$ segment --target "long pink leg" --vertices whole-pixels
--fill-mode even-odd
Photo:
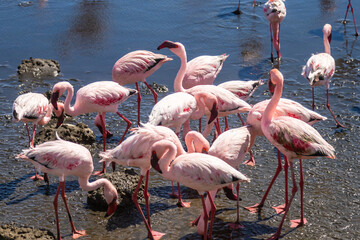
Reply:
[[[285,182],[285,203],[281,205],[272,208],[276,211],[277,214],[281,214],[284,213],[286,206],[288,203],[288,171],[289,163],[286,156],[284,156],[284,164]]]
[[[350,6],[354,22],[355,30],[355,36],[359,36],[359,34],[358,34],[356,25],[355,18],[352,5],[351,2],[351,0],[349,0],[349,1],[346,12],[345,16],[345,20],[346,22],[347,14]]]
[[[225,127],[224,131],[230,130],[229,129],[228,120],[226,116],[224,117],[225,123]]]
[[[233,12],[234,14],[239,15],[243,12],[240,11],[240,0],[239,0],[237,9],[234,11]]]
[[[315,102],[314,91],[314,87],[312,87],[312,98],[313,100],[312,107],[313,112],[315,108]]]
[[[249,159],[244,161],[243,164],[251,166],[254,166],[255,164],[255,160],[253,154],[251,150],[249,150],[250,157]]]
[[[140,90],[137,82],[135,83],[136,85],[136,89],[138,92],[138,100],[137,98],[138,102],[138,119],[137,124],[139,127],[140,121],[140,111],[141,97]]]
[[[208,213],[205,202],[204,197],[204,195],[201,195],[202,205],[203,203],[203,208],[204,218],[203,216],[204,222],[204,240],[208,239],[207,238],[207,234],[208,218]],[[210,195],[209,192],[208,195]]]
[[[144,84],[145,82],[145,84],[152,93],[154,97],[155,105],[157,102],[158,94],[151,88],[149,84],[145,81]]]
[[[191,202],[183,202],[182,200],[180,186],[179,182],[177,183],[178,187],[178,200],[177,204],[179,207],[183,207],[188,208],[190,207]]]
[[[209,229],[209,233],[208,236],[210,240],[211,238],[212,232],[212,228],[214,220],[215,215],[216,207],[213,201],[211,194],[208,192],[207,192],[211,205],[211,217]],[[207,223],[206,224],[207,226]]]
[[[57,239],[61,239],[61,236],[60,227],[58,213],[58,197],[61,187],[61,182],[59,182],[58,188],[54,198],[53,202],[55,213],[56,220],[57,232]]]
[[[31,145],[33,148],[34,146],[35,135],[36,129],[36,124],[35,123],[33,127],[33,131]]]
[[[269,193],[272,186],[282,169],[281,159],[281,155],[279,151],[278,152],[278,165],[275,174],[270,183],[260,203],[249,207],[247,207],[245,208],[251,212],[251,213],[255,213],[259,212],[264,205],[265,199],[266,201],[267,196]]]
[[[274,47],[277,52],[278,58],[278,60],[281,60],[280,45],[280,37],[279,39],[280,33],[280,24],[274,23],[275,24],[271,24],[273,36],[273,43]]]
[[[37,170],[34,166],[35,174],[36,175],[29,178],[35,181],[40,180],[41,180],[45,179],[37,174]],[[28,134],[29,141],[29,145],[30,147],[34,147],[33,143],[32,142],[28,126],[27,122],[25,125],[26,125],[26,129]],[[34,129],[36,125],[34,123]]]
[[[106,148],[107,130],[106,132],[105,122],[104,118],[106,113],[102,112],[103,113],[99,113],[100,120],[102,129],[105,130],[102,132],[103,144],[103,150],[105,153]],[[97,171],[93,173],[93,175],[97,175],[99,176],[106,173],[106,165],[104,161],[103,164],[103,169],[101,171]],[[114,164],[113,167],[114,169]]]
[[[302,159],[299,159],[300,167],[300,180],[299,184],[300,188],[301,202],[301,219],[291,220],[291,228],[294,228],[305,225],[307,222],[308,221],[304,218],[303,203],[303,197],[304,181],[303,174]]]
[[[124,116],[118,112],[116,112],[127,124],[126,130],[125,131],[119,142],[119,144],[124,140],[126,133],[127,135],[128,130],[130,127],[132,123],[131,121],[130,121]]]
[[[270,22],[270,29],[271,43],[271,62],[274,62],[273,53],[273,32],[272,27]]]
[[[76,230],[75,226],[72,219],[69,208],[67,202],[67,198],[65,194],[65,182],[59,182],[59,187],[61,184],[61,195],[65,205],[68,215],[72,230],[73,235],[73,239],[79,238],[79,237],[87,235],[85,230]]]
[[[200,117],[199,122],[199,132],[201,133],[202,124],[201,119]]]
[[[295,178],[293,166],[293,162],[291,160],[290,162],[290,166],[292,177],[293,185],[292,194],[288,203],[285,209],[284,215],[277,230],[275,234],[268,239],[268,240],[272,240],[279,239],[282,230],[282,226],[283,224],[290,207],[291,204],[294,198],[295,194],[297,191],[296,181]]]
[[[159,239],[165,234],[154,231],[151,230],[150,219],[150,211],[148,210],[148,219],[147,221],[142,210],[138,202],[137,198],[138,192],[141,186],[142,181],[144,176],[142,175],[141,175],[137,186],[132,196],[132,199],[142,218],[145,224],[148,231],[148,237],[151,239]],[[146,182],[145,187],[144,194],[145,196],[145,191],[147,191],[146,187],[147,189],[148,184]],[[148,170],[146,174],[148,175],[149,171]],[[146,178],[148,181],[148,176]],[[148,209],[149,209],[148,205],[147,208]]]
[[[237,113],[237,115],[242,123],[243,126],[245,126],[245,123],[240,114],[241,113]]]
[[[239,184],[238,182],[236,186],[237,196],[237,218],[235,222],[233,223],[227,224],[229,225],[231,229],[236,230],[234,229],[244,228],[244,226],[240,223],[239,210]]]
[[[170,193],[169,194],[170,197],[173,198],[178,198],[178,194],[176,193],[175,192],[174,182],[172,181],[171,180],[172,186],[172,192]]]
[[[338,120],[336,118],[330,107],[329,100],[329,83],[328,83],[326,88],[327,94],[327,107],[331,113],[333,117],[337,124],[337,128],[338,127],[346,128],[344,125],[340,124]]]

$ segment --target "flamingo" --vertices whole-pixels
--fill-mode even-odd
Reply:
[[[353,8],[351,2],[351,0],[349,0],[348,3],[347,9],[346,12],[344,19],[344,23],[348,22],[346,20],[349,8],[350,7],[352,14],[354,22],[355,30],[355,36],[359,36],[359,34],[358,34],[356,25],[354,13]]]
[[[221,70],[225,61],[229,55],[225,54],[214,56],[207,55],[199,56],[186,63],[187,65],[186,72],[183,79],[182,85],[184,89],[188,89],[194,86],[199,85],[211,85]]]
[[[43,143],[33,148],[23,150],[22,153],[17,155],[16,158],[25,160],[31,162],[39,170],[59,177],[59,185],[53,202],[55,211],[57,231],[57,239],[61,239],[61,235],[58,214],[58,197],[61,190],[61,195],[65,205],[70,221],[72,232],[72,236],[74,239],[86,235],[85,230],[77,230],[74,225],[67,202],[65,192],[65,177],[70,175],[77,176],[81,188],[87,191],[91,191],[103,186],[105,199],[108,205],[108,208],[105,216],[108,216],[112,214],[116,211],[118,194],[116,189],[109,180],[102,178],[90,183],[89,179],[94,169],[91,154],[88,149],[78,144],[60,139],[56,133],[57,140]]]
[[[103,132],[102,131],[103,139],[103,152],[106,148],[106,139],[105,116],[106,112],[115,112],[127,122],[127,127],[120,141],[120,144],[125,136],[131,124],[131,123],[128,119],[118,112],[118,106],[131,96],[137,93],[137,90],[127,88],[123,87],[116,83],[111,81],[100,81],[89,84],[81,88],[77,91],[75,104],[71,107],[70,105],[74,92],[73,86],[69,82],[63,81],[55,84],[53,88],[52,103],[55,109],[57,109],[57,101],[59,97],[67,91],[66,99],[64,104],[65,112],[66,113],[72,116],[76,116],[87,113],[98,112],[100,116]],[[103,170],[94,174],[99,175],[106,172],[105,163],[103,165]]]
[[[185,92],[176,92],[168,95],[155,104],[150,114],[149,119],[149,123],[156,125],[160,125],[168,127],[175,127],[175,131],[178,136],[182,125],[187,122],[184,126],[184,131],[183,136],[184,138],[189,130],[189,119],[198,119],[202,117],[205,113],[205,108],[209,109],[211,114],[207,124],[209,124],[214,121],[217,117],[218,113],[217,108],[217,98],[211,94],[203,92],[193,95],[195,96],[189,94]]]
[[[320,134],[311,126],[298,119],[286,116],[276,117],[275,112],[282,94],[283,84],[283,77],[280,71],[276,69],[272,69],[270,72],[270,79],[275,85],[276,83],[275,91],[262,116],[261,123],[262,130],[266,138],[288,159],[292,176],[293,187],[291,196],[285,210],[284,215],[276,232],[270,239],[279,239],[281,232],[283,223],[292,201],[297,191],[297,184],[295,178],[293,166],[293,159],[299,159],[300,167],[300,180],[301,210],[301,218],[296,220],[291,220],[291,227],[296,227],[304,225],[308,221],[304,218],[303,209],[303,193],[304,181],[302,167],[302,159],[311,159],[322,156],[335,159],[334,148],[322,138]]]
[[[325,24],[323,28],[323,39],[324,43],[325,51],[324,53],[319,53],[311,56],[308,60],[302,71],[302,75],[307,79],[312,87],[312,92],[313,102],[312,107],[314,111],[315,106],[314,95],[314,87],[317,86],[326,85],[327,99],[327,107],[332,115],[335,121],[336,121],[337,127],[341,127],[345,128],[345,126],[339,123],[330,107],[329,100],[329,93],[330,81],[335,72],[335,61],[331,54],[330,48],[331,36],[331,32],[332,28],[330,24]]]
[[[52,104],[49,104],[49,100],[42,94],[29,92],[18,96],[15,100],[13,104],[13,121],[16,122],[21,121],[25,123],[28,135],[30,147],[34,147],[35,134],[37,125],[46,125],[51,119],[53,108]],[[32,176],[31,179],[36,180],[43,180],[44,178],[38,175],[35,168],[35,176]],[[32,137],[31,139],[29,129],[28,127],[28,123],[33,123],[33,130]],[[59,111],[55,111],[56,115],[60,118],[62,112],[60,109]],[[49,182],[45,172],[45,182]],[[63,109],[63,105],[59,104],[61,109]]]
[[[264,8],[264,14],[267,20],[269,21],[270,25],[271,47],[271,59],[272,63],[274,61],[273,54],[273,45],[277,52],[278,60],[281,60],[280,45],[280,23],[282,22],[286,15],[286,8],[284,3],[283,0],[270,0],[265,3]]]
[[[186,92],[192,95],[201,92],[207,92],[212,94],[216,97],[218,101],[218,105],[219,117],[228,116],[226,115],[249,111],[252,107],[244,101],[238,98],[232,93],[224,88],[212,85],[197,85],[189,89],[185,89],[182,85],[183,79],[185,75],[187,67],[187,60],[186,51],[184,45],[178,42],[174,42],[166,40],[157,48],[159,50],[163,48],[167,48],[171,51],[181,59],[181,65],[176,77],[174,81],[174,88],[175,92]],[[212,124],[207,125],[203,133],[205,137],[209,135],[213,126],[213,122]],[[211,113],[206,112],[207,117]]]
[[[288,99],[284,98],[280,98],[279,102],[274,113],[276,117],[285,116],[292,117],[300,120],[310,125],[312,125],[317,122],[326,120],[327,118],[305,107],[301,104],[295,101]],[[246,123],[252,126],[251,133],[251,140],[250,144],[249,149],[251,149],[255,142],[257,136],[265,136],[261,128],[261,120],[265,110],[270,100],[265,100],[254,105],[252,109],[249,113],[247,117]],[[254,213],[259,211],[263,207],[268,194],[272,186],[282,169],[280,153],[278,151],[278,166],[276,170],[275,174],[262,199],[260,203],[247,208],[245,208]],[[286,158],[284,167],[285,173],[285,204],[273,207],[278,214],[283,212],[288,201],[287,186],[288,166],[288,162]],[[249,160],[248,160],[243,163],[255,165],[255,161],[252,155],[251,155]]]
[[[151,167],[150,163],[151,153],[150,149],[155,142],[166,139],[175,143],[177,148],[177,155],[185,153],[179,140],[175,133],[169,128],[162,126],[154,126],[149,123],[147,123],[133,130],[132,135],[125,140],[119,145],[113,149],[100,153],[101,162],[113,162],[125,166],[131,166],[140,168],[140,173],[141,175],[136,189],[133,194],[132,198],[135,205],[140,213],[148,231],[148,236],[152,239],[159,239],[165,234],[158,232],[151,230],[151,225],[149,205],[148,183],[149,175],[149,171]],[[143,180],[144,176],[146,176],[144,194],[147,212],[147,221],[138,203],[137,197],[139,189]],[[179,200],[178,204],[185,207],[189,207],[190,203],[185,203]]]
[[[146,78],[153,74],[157,70],[165,63],[173,59],[161,54],[157,54],[150,51],[142,50],[137,50],[129,53],[117,60],[113,67],[112,74],[112,80],[122,85],[131,84],[135,83],[138,94],[138,126],[140,122],[140,109],[141,97],[139,88],[138,83],[140,81],[144,83],[153,94],[155,103],[157,103],[158,94],[154,91],[146,81]]]
[[[211,203],[211,218],[208,236],[211,240],[212,228],[216,208],[209,191],[216,190],[232,183],[250,181],[250,179],[220,159],[211,155],[200,153],[187,153],[176,157],[176,145],[172,142],[167,140],[163,140],[155,143],[152,147],[151,166],[157,171],[166,179],[179,182],[188,187],[197,190],[201,197],[204,212],[207,213],[204,197],[205,192],[207,192]],[[208,214],[204,214],[204,239],[207,240],[207,230]]]
[[[213,143],[209,149],[209,144],[205,138],[200,134],[198,132],[192,131],[187,134],[185,139],[186,145],[189,153],[194,152],[207,151],[209,155],[217,157],[225,162],[231,166],[235,169],[238,169],[239,165],[243,160],[248,150],[250,144],[251,134],[251,125],[241,127],[229,130],[222,133],[216,139]],[[236,229],[242,227],[240,223],[239,216],[239,183],[236,187],[237,191],[237,196],[233,195],[232,190],[233,189],[232,184],[223,188],[225,192],[227,197],[232,200],[237,200],[237,218],[235,223],[230,224],[230,228]],[[203,235],[205,233],[202,232],[204,223],[201,217],[205,215],[202,211],[202,215],[192,222],[192,225],[197,225],[197,229],[198,233]],[[210,196],[214,199],[217,191],[210,191]],[[207,210],[211,206],[207,197],[206,202]]]
[[[242,81],[240,80],[233,80],[231,81],[227,81],[222,83],[216,86],[222,87],[228,90],[233,93],[241,99],[245,101],[247,101],[253,94],[258,87],[264,84],[264,81],[262,80]],[[241,121],[244,126],[245,124],[240,114],[238,112],[238,116]],[[225,121],[226,125],[225,129],[228,130],[227,117],[225,117]]]

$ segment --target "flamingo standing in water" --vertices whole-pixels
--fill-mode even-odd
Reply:
[[[298,119],[310,125],[312,125],[317,122],[326,120],[327,118],[311,110],[306,108],[299,103],[289,99],[284,98],[280,98],[279,102],[276,108],[274,115],[277,117],[286,116]],[[265,100],[254,105],[252,109],[248,114],[246,122],[247,124],[252,126],[251,131],[251,140],[250,144],[249,149],[250,150],[254,144],[257,136],[265,136],[261,128],[261,120],[265,110],[270,100]],[[247,208],[245,208],[254,213],[258,212],[263,207],[268,194],[272,186],[282,169],[282,165],[281,161],[280,152],[278,152],[278,166],[276,172],[263,197],[260,203]],[[287,181],[288,177],[288,162],[286,158],[285,159],[284,169],[285,173],[285,204],[273,207],[277,213],[282,213],[284,210],[288,201]],[[248,164],[251,163],[256,164],[252,155],[249,159],[244,162]]]
[[[177,92],[172,94],[168,95],[155,104],[150,114],[149,119],[149,123],[157,126],[158,125],[169,127],[175,127],[175,131],[178,136],[182,125],[184,124],[183,137],[185,137],[190,128],[189,123],[190,118],[193,119],[198,119],[202,117],[205,113],[205,107],[211,114],[208,120],[208,125],[216,119],[218,114],[217,105],[217,98],[211,94],[203,92],[194,95],[194,96],[184,92]]]
[[[141,97],[139,88],[138,83],[140,81],[144,83],[153,94],[155,103],[157,103],[158,94],[154,91],[146,81],[146,78],[153,74],[157,70],[166,62],[170,61],[173,59],[161,54],[157,54],[150,51],[142,50],[137,50],[129,53],[117,60],[113,67],[112,74],[113,81],[117,82],[121,85],[131,84],[135,83],[138,94],[138,126],[140,122],[140,109]]]
[[[346,20],[349,8],[350,7],[352,14],[354,22],[355,30],[355,36],[359,36],[358,31],[357,33],[357,29],[355,19],[353,8],[351,2],[351,0],[348,0],[348,4],[346,12],[344,19],[344,23],[348,22]]]
[[[330,24],[325,24],[323,28],[323,39],[324,43],[325,51],[324,53],[319,53],[311,56],[308,60],[302,71],[302,75],[307,79],[312,87],[312,92],[313,102],[312,107],[314,111],[315,106],[314,95],[314,87],[317,86],[326,85],[327,99],[327,107],[332,115],[337,124],[337,127],[345,127],[344,125],[340,124],[330,107],[329,100],[329,93],[330,81],[335,72],[335,61],[331,54],[330,48],[331,36],[331,32],[332,28]]]
[[[177,153],[175,144],[167,140],[163,140],[155,143],[150,151],[152,152],[151,163],[152,167],[157,171],[165,178],[172,181],[176,181],[190,188],[197,190],[201,197],[204,213],[208,213],[205,202],[204,197],[205,192],[207,192],[211,203],[211,217],[208,238],[211,239],[212,227],[216,208],[209,191],[216,190],[232,183],[250,181],[248,178],[225,162],[218,158],[208,154],[198,153],[193,153],[183,154],[177,157],[176,156]],[[208,214],[204,214],[204,239],[207,240],[207,230]]]
[[[176,156],[185,153],[179,140],[175,133],[169,128],[162,126],[154,126],[148,123],[135,129],[130,136],[114,149],[100,153],[101,161],[104,162],[113,162],[125,166],[131,166],[140,168],[141,174],[137,187],[132,196],[134,203],[140,213],[148,231],[148,236],[152,239],[159,239],[165,234],[151,230],[151,225],[149,205],[148,183],[149,175],[149,171],[151,167],[150,161],[151,153],[150,149],[155,142],[165,139],[172,142],[176,145],[177,151]],[[140,187],[144,177],[146,175],[145,184],[144,195],[147,212],[147,221],[138,203],[137,196]],[[185,203],[181,201],[181,195],[179,194],[180,198],[178,204],[184,207],[189,207],[190,203]]]
[[[248,150],[250,144],[251,134],[251,126],[247,125],[242,127],[233,129],[226,131],[219,135],[214,142],[210,148],[209,144],[205,138],[200,134],[198,132],[192,131],[187,134],[185,139],[186,145],[189,153],[194,152],[198,152],[207,151],[209,155],[217,157],[225,162],[231,166],[235,169],[238,169],[239,165],[243,160]],[[240,223],[239,216],[239,184],[236,185],[237,195],[234,195],[232,191],[233,188],[232,184],[223,188],[225,192],[227,197],[232,200],[237,200],[237,218],[235,222],[229,225],[234,229],[242,227]],[[203,229],[204,222],[202,216],[206,213],[202,212],[202,215],[192,222],[192,225],[197,225],[197,229],[198,233],[202,235],[204,234]],[[217,191],[210,191],[210,195],[214,200]],[[209,211],[210,203],[208,198],[206,200],[206,206]]]
[[[322,138],[320,134],[311,126],[298,119],[286,116],[276,117],[275,114],[276,108],[281,98],[283,86],[283,77],[280,71],[276,69],[272,69],[270,72],[270,81],[276,85],[274,94],[267,106],[261,120],[261,128],[266,138],[282,153],[286,156],[289,161],[293,184],[292,193],[288,203],[285,209],[284,215],[276,232],[270,239],[278,239],[280,236],[284,220],[297,190],[297,186],[294,173],[293,164],[293,159],[299,159],[300,167],[300,179],[301,209],[301,218],[296,220],[291,220],[291,227],[297,227],[306,224],[306,220],[303,213],[303,193],[304,181],[302,167],[302,159],[310,159],[322,156],[324,156],[335,160],[334,148]]]
[[[234,11],[232,12],[237,15],[243,14],[242,13],[240,9],[240,1],[242,0],[239,0],[237,9]],[[255,0],[253,0],[253,5],[255,8],[256,5]]]
[[[87,113],[98,112],[100,116],[103,133],[103,152],[106,148],[106,136],[107,132],[105,126],[105,116],[106,112],[115,112],[127,122],[127,127],[120,141],[120,144],[125,136],[131,124],[131,123],[128,119],[118,112],[118,106],[131,96],[138,92],[135,90],[123,87],[116,83],[111,81],[100,81],[89,84],[81,88],[77,91],[75,104],[71,107],[70,105],[74,92],[73,86],[69,82],[63,81],[55,84],[53,88],[52,103],[55,109],[57,109],[57,99],[66,91],[68,92],[66,98],[64,105],[65,113],[66,113],[72,116],[76,116]],[[105,162],[103,165],[103,170],[94,174],[98,175],[104,173],[106,173]]]
[[[277,52],[278,60],[281,60],[280,45],[280,23],[282,22],[286,15],[286,8],[284,3],[283,0],[270,0],[264,4],[264,14],[267,20],[269,21],[270,25],[271,47],[271,61],[273,62],[274,58],[273,57],[273,45]]]
[[[54,205],[56,219],[57,233],[57,239],[61,239],[61,235],[58,214],[58,198],[60,191],[68,214],[74,239],[86,235],[85,230],[80,231],[75,228],[66,199],[65,190],[65,177],[70,175],[77,176],[81,188],[87,191],[91,191],[103,186],[105,199],[108,205],[106,216],[113,214],[116,211],[118,194],[116,189],[109,180],[102,178],[90,183],[89,179],[94,169],[91,154],[88,149],[78,144],[62,140],[56,135],[58,140],[50,141],[38,145],[34,148],[23,150],[21,154],[17,155],[16,158],[23,159],[32,163],[39,170],[59,177],[59,183],[57,191],[53,201]]]
[[[166,40],[157,48],[159,50],[163,48],[167,48],[180,58],[181,62],[180,68],[174,81],[174,88],[175,92],[186,92],[192,95],[194,95],[200,92],[205,92],[213,94],[217,98],[218,102],[218,109],[219,113],[218,116],[221,117],[231,114],[239,113],[249,111],[252,107],[244,101],[238,98],[232,93],[224,88],[212,85],[197,85],[188,89],[185,89],[182,84],[186,72],[187,66],[187,60],[186,51],[184,45],[178,42],[174,42]],[[213,123],[210,123],[205,129],[203,133],[205,137],[209,135],[213,127]],[[207,115],[211,114],[208,111],[206,114]]]
[[[21,121],[25,123],[28,135],[30,147],[34,147],[36,125],[46,125],[51,119],[53,108],[52,104],[49,104],[49,100],[42,94],[29,92],[21,95],[16,98],[13,104],[13,121],[16,122]],[[35,168],[35,176],[31,177],[31,179],[36,180],[43,180],[44,178],[38,175]],[[33,129],[32,138],[31,138],[28,126],[28,122],[33,123]],[[59,118],[62,114],[63,105],[59,104],[60,110],[55,112]],[[45,172],[45,181],[48,183],[48,178]],[[59,119],[60,123],[63,120]]]

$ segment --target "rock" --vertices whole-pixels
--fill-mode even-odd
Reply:
[[[163,93],[168,92],[168,87],[165,85],[159,84],[154,82],[150,84],[149,84],[152,89],[156,92],[159,93]],[[150,90],[145,86],[147,85],[142,84],[141,87],[142,85],[142,90],[143,90],[145,94],[151,94]]]
[[[42,229],[36,229],[32,227],[27,227],[17,226],[13,223],[9,223],[11,224],[4,224],[0,226],[0,239],[5,240],[13,240],[17,239],[28,240],[39,239],[44,240],[51,239],[55,239],[55,237],[53,233],[48,230]]]
[[[119,165],[117,165],[117,171],[100,176],[107,179],[112,182],[112,184],[116,187],[119,196],[118,201],[118,209],[129,208],[135,207],[132,200],[132,195],[138,184],[139,176],[134,169],[121,167],[119,169]],[[107,208],[107,204],[105,200],[103,192],[103,188],[99,188],[99,189],[89,192],[87,198],[87,202],[90,208],[90,209],[98,211],[106,211]],[[140,191],[139,189],[138,198],[140,202],[143,198],[144,183],[142,185]]]
[[[64,140],[70,141],[75,143],[89,145],[93,144],[95,141],[95,134],[86,124],[82,123],[76,123],[76,125],[64,123],[57,129],[56,126],[57,119],[52,119],[48,124],[44,126],[42,130],[36,135],[35,144],[39,144],[48,141],[56,140],[56,136],[55,132],[57,132],[60,138]]]
[[[34,58],[30,57],[29,61],[28,59],[22,60],[22,62],[18,67],[18,74],[22,77],[32,77],[36,78],[49,77],[57,77],[60,71],[60,67],[59,63],[55,60],[44,59],[38,58]]]

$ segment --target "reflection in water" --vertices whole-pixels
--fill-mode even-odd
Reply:
[[[75,15],[70,21],[69,30],[64,33],[60,36],[60,49],[61,55],[66,55],[70,54],[72,48],[88,49],[92,50],[97,49],[101,49],[102,42],[105,31],[106,32],[108,23],[107,14],[108,7],[107,6],[108,2],[104,1],[88,1],[84,0],[74,9]]]
[[[320,8],[322,13],[330,13],[335,12],[336,8],[335,1],[333,0],[320,0]]]

